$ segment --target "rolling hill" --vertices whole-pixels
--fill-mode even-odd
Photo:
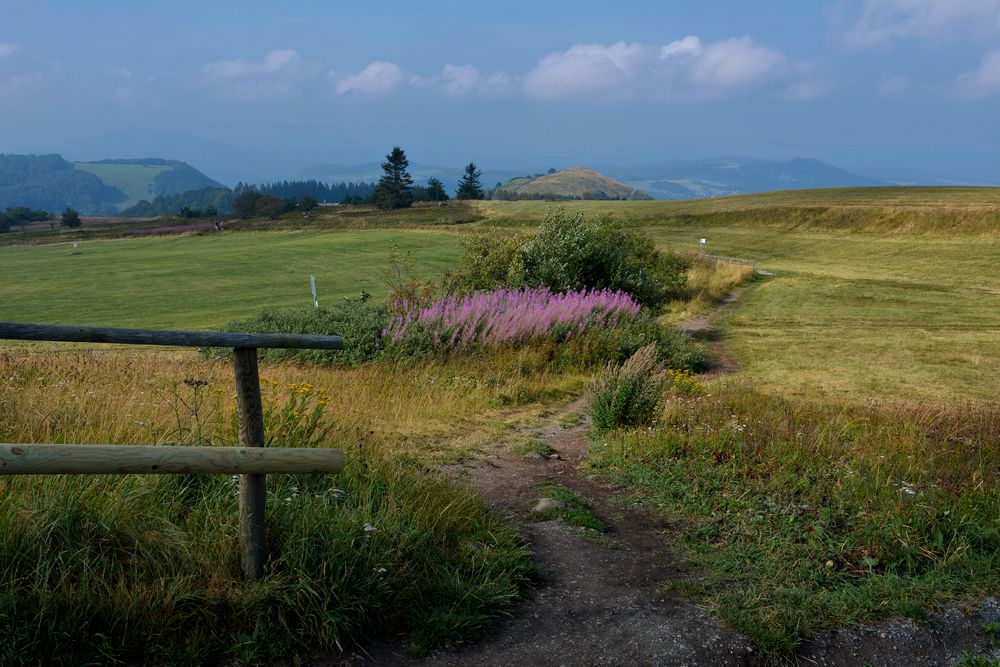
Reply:
[[[180,161],[150,158],[129,160],[104,160],[96,162],[78,162],[73,164],[77,169],[94,174],[106,184],[119,190],[128,198],[119,205],[120,209],[128,208],[142,200],[150,200],[158,196],[176,195],[185,192],[210,188],[225,188],[222,184],[206,176],[192,166]]]
[[[649,195],[633,186],[617,181],[586,167],[574,167],[538,176],[516,178],[509,181],[493,195],[497,199],[585,199],[608,200],[640,200],[653,199]]]
[[[19,206],[42,209],[54,214],[69,207],[88,215],[113,215],[143,199],[151,200],[158,196],[172,195],[193,190],[225,187],[184,162],[154,159],[130,160],[106,160],[98,162],[72,163],[57,154],[44,155],[0,155],[0,209]]]

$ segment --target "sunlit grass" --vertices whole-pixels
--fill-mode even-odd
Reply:
[[[716,614],[771,653],[790,654],[801,638],[815,629],[900,615],[924,620],[927,608],[998,593],[1000,575],[1000,499],[994,491],[1000,482],[1000,411],[996,403],[964,403],[947,406],[885,403],[825,402],[777,397],[762,393],[743,382],[722,381],[709,385],[703,393],[670,396],[658,428],[607,433],[595,439],[588,465],[621,485],[629,501],[640,501],[680,527],[678,538],[696,569],[691,579],[678,583],[679,589],[708,603]]]
[[[268,496],[270,562],[262,582],[246,582],[239,573],[236,481],[226,476],[57,476],[0,478],[0,626],[4,632],[0,663],[142,661],[154,656],[170,664],[200,664],[228,659],[251,663],[339,650],[377,635],[407,635],[414,650],[464,641],[481,633],[493,617],[515,604],[533,575],[528,552],[512,529],[470,493],[433,470],[435,466],[478,454],[485,446],[512,434],[513,425],[580,390],[582,378],[571,373],[523,372],[524,354],[496,355],[466,363],[384,364],[350,370],[261,363],[267,439],[270,446],[335,446],[345,451],[348,466],[340,476],[269,476]],[[0,442],[235,445],[232,364],[186,352],[111,349],[73,352],[25,348],[0,354]]]

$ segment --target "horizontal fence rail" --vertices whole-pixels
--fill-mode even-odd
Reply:
[[[320,474],[333,474],[341,472],[344,466],[344,455],[342,451],[333,449],[178,446],[43,444],[0,444],[0,475],[27,474]]]
[[[255,348],[343,349],[343,342],[340,336],[219,332],[202,332],[52,325],[0,322],[0,339],[32,340],[39,341],[105,343],[200,347],[243,348]]]
[[[712,255],[702,252],[697,255],[701,258],[712,260],[716,262],[739,264],[751,266],[755,271],[757,266],[757,260],[724,257]]]

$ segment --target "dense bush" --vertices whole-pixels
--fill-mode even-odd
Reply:
[[[365,297],[359,299],[344,299],[329,307],[315,308],[290,308],[267,310],[248,319],[229,323],[224,328],[229,331],[329,335],[341,335],[344,340],[344,350],[282,349],[259,350],[262,357],[272,359],[293,359],[304,362],[351,366],[373,360],[382,348],[382,334],[389,322],[388,312],[385,306],[372,303]]]
[[[478,291],[461,296],[449,296],[438,299],[425,308],[412,308],[392,320],[386,333],[389,343],[401,343],[407,339],[410,329],[417,328],[433,332],[435,347],[445,351],[465,351],[473,349],[515,346],[545,338],[567,338],[574,334],[581,335],[593,328],[613,327],[621,321],[638,313],[639,305],[624,293],[607,291],[555,293],[545,287],[537,289]]]
[[[622,363],[643,347],[653,344],[659,365],[667,368],[700,371],[708,367],[708,355],[704,346],[675,328],[663,325],[648,313],[642,312],[636,317],[622,320],[617,327],[592,331],[585,341],[586,352],[578,355],[585,366],[595,366],[609,362]]]
[[[623,364],[609,363],[593,388],[588,407],[594,426],[602,431],[623,427],[648,426],[654,422],[657,408],[660,404],[662,391],[662,378],[657,375],[657,353],[653,344],[640,349]]]
[[[531,236],[530,232],[513,235],[497,231],[467,237],[462,240],[463,254],[460,265],[452,278],[452,287],[459,290],[486,290],[509,285],[513,287],[517,277],[512,274],[512,268],[521,248]]]
[[[686,297],[688,260],[678,254],[658,251],[651,239],[605,216],[589,222],[582,213],[571,214],[558,209],[549,213],[536,231],[512,237],[496,232],[483,238],[467,242],[465,252],[455,278],[456,287],[468,289],[488,289],[500,286],[517,287],[546,287],[559,292],[588,289],[626,292],[644,306],[656,308],[671,300]]]
[[[344,337],[344,350],[274,349],[260,350],[262,358],[355,367],[386,354],[395,359],[424,359],[531,345],[537,347],[547,369],[586,369],[599,367],[608,362],[622,363],[644,346],[653,345],[659,363],[666,367],[696,371],[706,367],[707,356],[703,346],[675,329],[662,325],[625,294],[606,292],[572,292],[560,295],[545,289],[528,290],[502,290],[436,299],[421,308],[396,304],[391,314],[388,308],[365,299],[345,300],[325,308],[291,308],[267,310],[253,317],[224,325],[227,331],[337,335]]]

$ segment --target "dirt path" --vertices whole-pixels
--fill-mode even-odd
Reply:
[[[717,365],[704,375],[706,379],[734,373],[739,370],[739,364],[737,360],[725,347],[721,341],[721,334],[717,327],[719,320],[733,312],[742,305],[741,299],[747,288],[743,287],[730,292],[719,305],[700,317],[683,322],[678,325],[679,329],[697,339],[706,342],[715,354],[717,359]]]
[[[586,420],[569,428],[559,427],[557,414],[548,424],[534,433],[556,450],[558,457],[516,456],[500,446],[486,459],[465,465],[454,472],[468,479],[475,490],[519,527],[535,554],[535,560],[544,581],[512,619],[499,623],[493,634],[476,645],[454,652],[439,652],[421,660],[408,659],[402,646],[379,646],[365,656],[357,656],[350,664],[442,666],[481,665],[740,665],[754,652],[749,642],[710,617],[704,610],[675,592],[665,592],[665,584],[688,575],[668,550],[664,534],[671,528],[640,510],[613,505],[608,498],[612,490],[585,478],[578,469],[587,449]],[[537,486],[548,481],[573,489],[608,526],[608,546],[584,537],[581,530],[556,520],[532,522],[527,513],[541,496]],[[563,415],[582,409],[582,400],[566,407]]]

